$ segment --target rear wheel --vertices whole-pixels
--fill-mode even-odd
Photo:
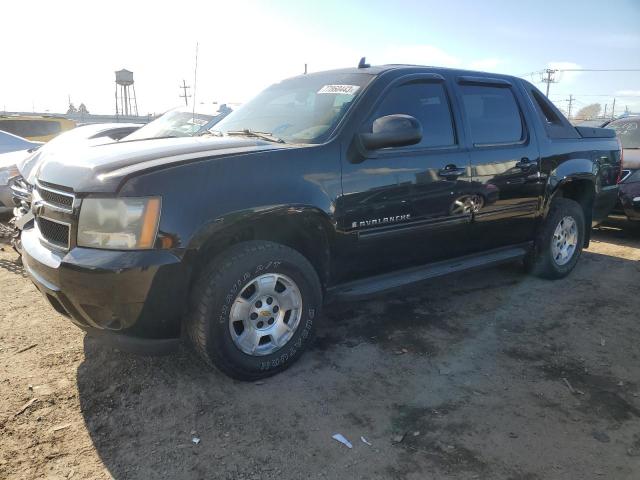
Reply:
[[[320,282],[312,265],[299,253],[285,246],[270,242],[254,241],[239,244],[230,248],[204,268],[193,291],[191,311],[187,323],[187,330],[193,346],[206,362],[215,366],[231,377],[243,380],[253,380],[269,376],[283,370],[296,361],[311,341],[320,311],[322,298]]]
[[[580,256],[584,244],[585,226],[584,213],[582,207],[575,201],[564,198],[558,198],[553,201],[546,219],[542,227],[533,250],[525,262],[529,270],[536,275],[545,278],[556,279],[565,277],[573,270]]]

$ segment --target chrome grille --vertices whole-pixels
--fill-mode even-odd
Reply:
[[[70,226],[62,222],[54,221],[50,219],[42,217],[38,217],[37,222],[41,237],[48,243],[52,245],[64,249],[69,249],[70,231]]]
[[[46,185],[38,184],[37,190],[39,195],[43,201],[55,207],[68,211],[72,211],[72,209],[75,198],[72,193],[52,188]]]

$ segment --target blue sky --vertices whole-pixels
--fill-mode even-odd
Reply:
[[[152,3],[112,0],[97,11],[94,2],[33,0],[29,2],[6,2],[3,6],[3,37],[17,40],[3,48],[3,69],[13,74],[0,76],[0,109],[65,111],[68,94],[76,104],[84,101],[93,113],[113,112],[114,71],[123,67],[134,71],[140,113],[160,112],[180,103],[178,85],[185,79],[193,85],[195,45],[199,42],[199,56],[197,101],[244,101],[272,82],[301,72],[306,61],[311,71],[354,65],[363,54],[372,63],[411,63],[470,68],[519,75],[551,66],[581,68],[640,68],[640,0],[528,2],[519,1],[367,1],[241,0],[231,1],[193,0],[187,3],[159,0]],[[610,103],[615,94],[619,108],[640,109],[640,72],[632,73],[565,73],[551,88],[551,98],[561,106],[570,93],[575,95],[577,108],[592,102]],[[122,11],[127,12],[128,23],[122,25]],[[29,33],[23,31],[28,17]]]
[[[640,0],[576,1],[536,2],[488,0],[480,2],[458,1],[419,1],[393,2],[375,0],[349,3],[329,0],[314,8],[297,9],[295,0],[278,2],[299,22],[313,25],[313,30],[332,36],[344,44],[369,54],[370,61],[376,63],[375,53],[397,46],[419,57],[419,46],[432,46],[451,56],[454,64],[459,61],[462,66],[518,75],[552,66],[557,68],[640,69]],[[566,106],[561,100],[572,94],[576,96],[578,106],[597,101],[610,103],[614,94],[619,93],[617,105],[632,104],[637,107],[640,103],[640,73],[615,73],[601,72],[567,73],[558,75],[559,83],[551,85],[551,98]],[[412,60],[404,55],[396,61],[421,63],[419,58]],[[539,74],[528,78],[539,83]],[[403,48],[412,45],[413,49]]]

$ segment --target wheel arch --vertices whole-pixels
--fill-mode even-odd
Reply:
[[[201,268],[211,260],[230,247],[244,241],[259,240],[275,242],[289,247],[300,253],[312,264],[318,275],[324,290],[330,280],[331,270],[330,260],[333,241],[333,227],[327,214],[318,208],[304,205],[286,206],[281,205],[231,213],[204,226],[195,234],[188,248],[189,262],[192,266],[191,285],[197,277]]]
[[[550,206],[554,199],[559,197],[566,198],[576,201],[582,208],[584,214],[585,224],[584,248],[588,247],[591,235],[591,226],[593,214],[593,208],[596,194],[597,176],[597,168],[591,160],[585,159],[572,159],[560,164],[558,168],[551,172],[547,188],[548,193],[546,197],[547,199],[544,208],[544,216],[546,219]]]

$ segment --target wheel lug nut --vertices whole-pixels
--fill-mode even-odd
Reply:
[[[254,312],[254,314],[253,312],[250,316],[250,317],[253,321],[254,320],[258,318],[258,314]]]
[[[261,308],[262,307],[262,303],[261,301],[257,301],[255,304],[256,309],[257,308]]]
[[[274,323],[274,318],[271,318],[268,320],[268,324],[271,325]]]
[[[260,320],[257,324],[258,329],[259,328],[262,328],[264,325],[265,324],[261,321]]]
[[[266,301],[267,301],[267,304],[271,305],[273,301],[274,300],[270,297],[268,297]]]
[[[273,313],[277,313],[279,311],[279,307],[278,306],[274,306],[273,309]]]

